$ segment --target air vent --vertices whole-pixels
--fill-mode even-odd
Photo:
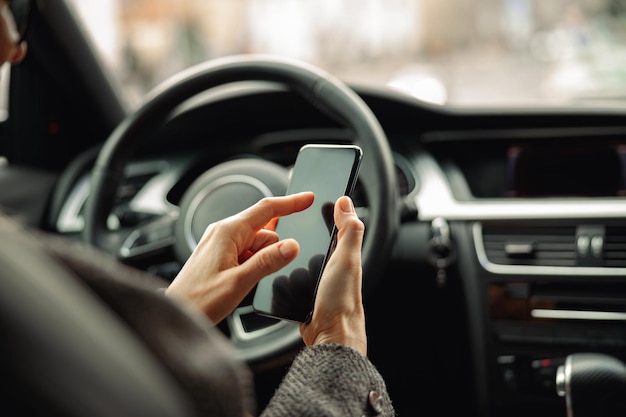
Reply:
[[[148,181],[158,174],[158,171],[150,171],[152,172],[141,173],[127,176],[124,181],[118,189],[115,199],[115,205],[118,205],[127,203],[145,186]]]
[[[155,170],[147,170],[144,172],[135,172],[127,174],[125,179],[118,189],[114,202],[114,207],[111,212],[117,219],[119,226],[108,225],[111,227],[133,227],[146,220],[153,217],[153,210],[147,209],[137,202],[132,203],[136,198],[138,194],[146,185],[152,179],[160,173]]]
[[[528,225],[500,225],[489,224],[482,226],[482,242],[484,249],[484,255],[491,264],[517,266],[515,265],[561,267],[587,267],[626,268],[626,225],[612,225],[590,224],[560,226]]]
[[[604,248],[604,266],[609,267],[626,267],[626,226],[608,226],[606,229]]]
[[[115,197],[113,212],[119,221],[133,225],[145,219],[145,215],[150,213],[150,210],[129,210],[129,204],[151,179],[160,174],[168,166],[158,161],[156,162],[141,162],[128,165],[126,169],[124,182],[120,186]],[[87,173],[75,184],[61,210],[57,222],[57,230],[61,233],[77,233],[82,231],[84,226],[83,212],[86,199],[90,192],[90,173]]]
[[[535,226],[484,226],[482,235],[486,258],[493,264],[506,265],[559,266],[577,266],[576,235],[576,226],[551,227]]]

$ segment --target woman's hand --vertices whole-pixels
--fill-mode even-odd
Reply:
[[[314,197],[313,192],[304,192],[288,196],[264,198],[251,207],[235,215],[209,225],[199,243],[177,276],[167,289],[165,294],[189,300],[204,312],[213,323],[218,323],[230,314],[262,278],[278,270],[289,263],[298,255],[300,248],[297,242],[292,239],[279,240],[279,236],[273,231],[278,218],[306,209],[312,204]]]
[[[339,343],[354,348],[366,357],[367,353],[367,343],[365,327],[365,317],[362,301],[362,276],[361,253],[364,231],[364,225],[356,214],[351,200],[347,197],[341,197],[335,205],[334,220],[338,229],[336,248],[330,257],[323,273],[319,285],[312,318],[310,323],[300,325],[300,331],[304,341],[308,345],[324,343]]]
[[[17,29],[14,17],[9,6],[9,1],[5,0],[0,0],[0,66],[7,62],[11,64],[16,64],[22,61],[26,54],[27,49],[27,45],[25,41],[18,43],[20,36]]]

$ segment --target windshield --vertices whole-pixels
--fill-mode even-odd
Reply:
[[[619,0],[244,0],[70,0],[104,59],[134,98],[140,98],[153,87],[177,71],[196,63],[223,55],[245,53],[266,53],[286,55],[310,62],[351,83],[394,86],[429,102],[448,106],[607,105],[619,106],[626,102],[626,1]]]

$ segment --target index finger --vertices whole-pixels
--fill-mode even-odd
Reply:
[[[266,197],[247,209],[238,214],[247,224],[255,230],[260,230],[274,218],[280,217],[304,210],[310,206],[314,199],[314,193],[309,191],[278,197]]]

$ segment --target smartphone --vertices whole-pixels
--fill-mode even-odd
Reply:
[[[280,239],[295,238],[300,246],[300,253],[290,264],[275,273],[263,278],[257,285],[253,299],[252,306],[257,313],[278,319],[301,323],[310,321],[312,314],[318,283],[336,240],[336,229],[333,216],[334,205],[337,199],[344,195],[350,196],[356,184],[363,153],[360,147],[353,145],[308,144],[303,146],[298,153],[290,177],[287,195],[305,191],[312,191],[315,196],[313,204],[304,211],[279,218],[275,229]]]

